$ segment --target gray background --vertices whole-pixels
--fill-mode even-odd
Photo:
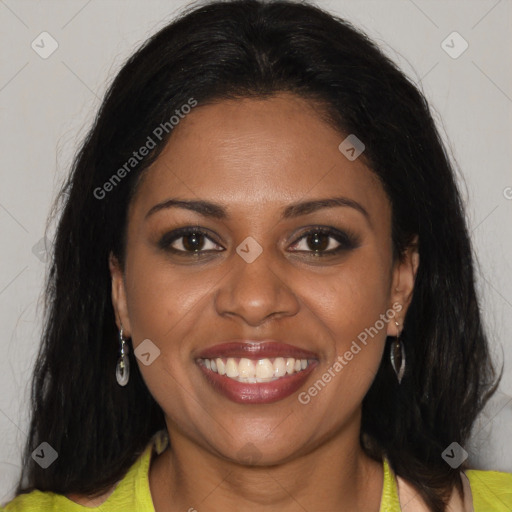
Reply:
[[[128,1],[112,0],[48,1],[0,0],[1,53],[0,86],[1,137],[0,198],[1,268],[0,273],[0,503],[10,497],[19,471],[21,449],[27,433],[29,379],[41,330],[41,292],[45,271],[44,252],[33,248],[43,239],[47,214],[77,146],[88,129],[107,86],[124,60],[142,41],[172,18],[187,3],[180,1]],[[491,336],[493,353],[504,366],[504,377],[498,394],[479,420],[473,441],[464,447],[477,467],[512,471],[512,339],[512,227],[511,119],[512,107],[511,68],[512,0],[449,1],[407,0],[354,1],[326,0],[317,3],[348,19],[369,33],[424,91],[433,108],[438,125],[458,167],[473,241],[479,259],[478,282],[486,324]],[[58,42],[58,50],[43,60],[30,45],[45,30]],[[455,30],[470,46],[455,60],[446,53],[441,44]],[[446,42],[454,53],[461,49],[462,40],[452,37]]]

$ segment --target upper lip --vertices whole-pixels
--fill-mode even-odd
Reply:
[[[292,357],[296,359],[318,359],[318,355],[311,351],[300,348],[296,346],[275,340],[268,339],[264,340],[256,340],[244,339],[242,340],[235,340],[224,342],[208,347],[200,352],[197,357],[207,359],[213,359],[219,357],[226,357],[258,359],[281,357]]]

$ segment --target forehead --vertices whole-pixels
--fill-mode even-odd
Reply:
[[[390,205],[378,179],[360,158],[350,162],[337,148],[346,137],[323,120],[316,104],[290,94],[281,94],[267,99],[228,100],[196,107],[175,127],[167,144],[160,156],[146,172],[135,197],[133,208],[141,214],[168,197],[181,197],[189,199],[206,199],[226,205],[227,209],[272,212],[276,208],[303,198],[311,199],[342,195],[363,203],[378,217]]]

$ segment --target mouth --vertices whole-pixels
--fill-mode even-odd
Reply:
[[[295,392],[303,385],[310,374],[318,364],[318,356],[312,352],[304,350],[294,346],[274,341],[257,342],[245,341],[226,343],[209,348],[201,353],[195,360],[206,379],[213,389],[236,403],[266,404],[282,400]]]
[[[247,358],[231,358],[199,359],[198,363],[205,366],[208,370],[239,382],[252,383],[259,383],[275,381],[289,375],[293,375],[299,372],[306,370],[313,360],[305,359],[297,359],[290,357],[285,358],[281,357],[252,360]]]

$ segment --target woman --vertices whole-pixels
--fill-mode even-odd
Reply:
[[[123,67],[109,91],[62,194],[63,205],[49,280],[46,328],[33,382],[33,415],[17,497],[5,507],[7,511],[57,510],[224,511],[278,511],[512,510],[511,474],[468,470],[464,447],[476,416],[497,385],[479,312],[468,232],[454,174],[423,96],[372,42],[346,22],[305,3],[236,1],[215,2],[193,9],[152,37]]]

